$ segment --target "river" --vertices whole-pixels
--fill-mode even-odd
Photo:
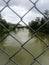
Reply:
[[[12,58],[13,59],[20,65],[29,65],[35,60],[33,59],[35,58],[43,52],[43,50],[47,49],[46,48],[46,45],[40,40],[36,37],[34,36],[33,38],[24,45],[24,49],[25,48],[24,50],[22,47],[21,51]],[[10,32],[13,36],[21,42],[21,43],[20,45],[20,43],[14,39],[9,35],[6,39],[3,39],[5,40],[0,43],[0,48],[2,48],[4,50],[11,56],[21,48],[21,45],[22,44],[23,44],[34,35],[30,33],[29,30],[24,28],[25,29],[19,29],[17,30],[16,28],[16,32]],[[46,51],[46,52],[37,59],[42,65],[49,65],[49,50]],[[6,65],[4,64],[8,61],[9,57],[10,56],[8,56],[0,50],[0,65]],[[39,35],[48,45],[49,41],[49,35],[47,35],[43,33],[39,33]],[[15,65],[11,60],[7,65]],[[28,53],[25,49],[27,49],[30,53],[34,55],[34,57],[34,58]],[[36,61],[33,65],[39,65]]]

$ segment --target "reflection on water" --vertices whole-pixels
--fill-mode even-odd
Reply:
[[[35,37],[30,40],[31,41],[26,42],[28,43],[24,45],[24,49],[25,48],[36,57],[41,53],[43,52],[43,51],[46,47],[43,42],[36,37],[34,36]],[[15,52],[21,48],[21,44],[14,39],[9,35],[1,44],[0,42],[0,47],[1,47],[6,51],[8,52],[10,56],[14,54]],[[23,48],[18,54],[13,57],[14,60],[21,65],[30,65],[31,61],[32,63],[34,58],[28,53],[27,53]],[[34,35],[33,34],[28,31],[30,30],[23,28],[25,29],[20,29],[15,31],[17,32],[11,32],[11,34],[23,44],[30,38]],[[44,54],[37,59],[42,65],[49,65],[49,50],[47,50]],[[4,65],[6,62],[7,60],[8,62],[8,56],[1,51],[0,52],[0,65]],[[49,44],[49,35],[47,35],[43,33],[38,33],[39,36],[48,44]],[[7,65],[15,65],[11,60]],[[37,65],[39,64],[35,62],[33,65]]]

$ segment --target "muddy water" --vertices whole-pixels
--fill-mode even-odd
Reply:
[[[21,48],[21,44],[22,44],[24,44],[28,39],[32,37],[33,34],[30,33],[29,30],[24,28],[25,29],[20,29],[15,31],[17,32],[11,32],[12,35],[22,43],[20,44],[19,42],[14,39],[9,35],[4,41],[3,40],[1,44],[0,42],[0,47],[4,50],[9,54],[9,56],[7,55],[0,50],[0,65],[2,65],[6,64],[7,60],[8,62],[9,57],[10,55],[11,56]],[[40,40],[36,37],[34,35],[34,38],[33,38],[24,45],[24,48],[26,48],[30,53],[34,55],[35,58],[43,52],[43,50],[47,49],[46,48],[45,44]],[[34,59],[28,52],[27,53],[25,49],[22,48],[20,52],[15,55],[12,59],[14,59],[16,62],[17,63],[20,65],[30,65],[34,60],[32,59]],[[48,49],[45,53],[38,58],[36,59],[43,65],[49,65],[49,51]],[[39,33],[39,35],[48,45],[49,41],[49,35],[46,35],[42,33]],[[7,65],[15,65],[11,60]],[[33,65],[39,65],[36,61]]]

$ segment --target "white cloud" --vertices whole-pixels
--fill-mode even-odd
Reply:
[[[19,22],[20,18],[15,14],[14,14],[8,7],[4,9],[1,13],[4,19],[6,19],[7,23],[8,22],[16,23]]]
[[[20,6],[12,6],[14,7],[11,6],[12,9],[22,17],[27,11],[22,5],[22,7]]]
[[[7,20],[7,22],[18,23],[20,19],[16,14],[14,14],[8,7],[6,8],[2,11],[2,14],[3,18]],[[37,12],[36,13],[33,9],[33,11],[31,11],[27,14],[26,15],[23,19],[28,25],[28,22],[36,18],[37,17],[42,17],[42,15]],[[14,10],[21,16],[23,16],[27,11],[27,10],[23,8],[18,6],[19,7],[14,6],[10,8],[14,8],[12,9]]]
[[[33,12],[32,11],[28,13],[23,19],[28,25],[28,22],[32,21],[30,20],[35,20],[37,16],[38,17],[42,17],[43,16],[39,13]]]
[[[12,0],[9,2],[9,6],[16,12],[21,16],[22,16],[33,6],[31,2],[28,1],[30,0]],[[2,16],[9,22],[16,23],[21,19],[17,16],[16,17],[16,13],[15,15],[9,8],[8,8],[4,9],[4,11],[2,12]],[[24,21],[27,23],[30,21],[33,19],[35,19],[37,17],[42,17],[42,15],[36,12],[38,11],[34,10],[36,11],[31,10],[31,12],[27,14],[24,18]],[[38,9],[39,9],[43,12],[45,11],[43,10],[49,9],[49,5],[48,7],[49,3],[49,0],[39,0],[37,4]],[[6,4],[1,0],[0,0],[0,11]],[[31,0],[35,2],[37,0]],[[6,0],[6,1],[7,1],[8,0]],[[27,22],[27,21],[28,21],[28,22]]]

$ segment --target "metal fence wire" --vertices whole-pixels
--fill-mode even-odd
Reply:
[[[0,21],[0,25],[8,31],[8,32],[0,41],[1,42],[9,36],[10,36],[18,42],[21,46],[11,57],[10,54],[1,47],[0,46],[0,51],[8,56],[8,61],[5,61],[7,62],[3,65],[8,65],[9,62],[11,62],[15,64],[15,65],[19,65],[20,64],[16,62],[13,58],[13,57],[19,53],[22,49],[26,51],[29,55],[32,55],[30,56],[34,58],[34,61],[31,62],[30,65],[34,65],[35,62],[39,64],[40,65],[42,65],[37,59],[43,55],[49,48],[49,46],[37,33],[41,28],[49,22],[49,21],[46,15],[45,15],[38,9],[36,5],[39,0],[37,0],[34,2],[31,0],[28,1],[34,5],[34,6],[31,7],[22,17],[9,6],[9,2],[12,0],[5,1],[5,0],[2,1],[6,4],[0,11],[0,15],[2,11],[7,7],[20,18],[20,20],[11,30],[7,29]],[[36,30],[36,31],[26,24],[25,21],[23,21],[23,18],[34,8],[41,14],[45,17],[45,21],[47,21]],[[18,40],[20,39],[17,39],[10,33],[12,29],[13,31],[13,28],[16,28],[16,26],[21,22],[22,22],[27,26],[30,27],[28,28],[34,32],[33,36],[24,43],[22,45],[21,41]],[[42,41],[45,46],[46,44],[46,48],[42,51],[44,52],[42,52],[36,57],[34,57],[34,56],[29,50],[24,47],[27,43],[28,42],[33,38],[34,38],[35,35],[39,40],[41,40]],[[25,61],[25,60],[24,59],[24,61]],[[28,62],[29,62],[29,61],[28,60]]]

